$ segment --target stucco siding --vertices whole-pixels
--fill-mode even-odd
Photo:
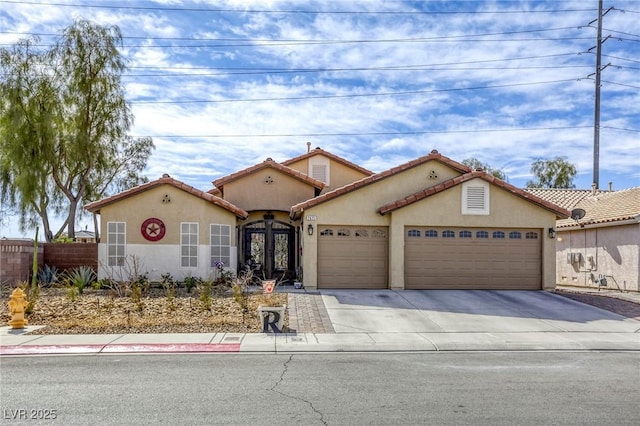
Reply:
[[[235,205],[240,206],[246,211],[261,210],[274,210],[289,211],[291,206],[314,197],[314,188],[309,184],[271,168],[267,168],[232,182],[228,183],[224,186],[224,199]]]
[[[595,288],[599,286],[598,279],[605,275],[607,282],[606,288],[620,289],[628,291],[640,291],[640,223],[624,225],[588,228],[559,232],[557,237],[556,280],[559,285],[564,285]],[[573,252],[573,258],[570,257]]]
[[[329,160],[329,184],[325,186],[321,192],[322,194],[333,190],[366,177],[367,175],[359,171],[330,159]],[[309,159],[305,157],[305,159],[290,164],[287,166],[304,174],[310,175],[309,164]]]
[[[99,264],[98,273],[98,278],[112,278],[118,280],[127,280],[135,277],[133,263],[135,258],[138,274],[147,273],[150,281],[161,281],[161,274],[170,273],[174,279],[181,280],[190,275],[196,277],[205,278],[214,277],[217,268],[210,266],[210,246],[204,244],[198,245],[198,268],[185,268],[180,266],[180,245],[158,244],[154,245],[144,244],[127,244],[125,266],[121,267],[109,267],[107,261],[107,243],[100,243],[98,247]],[[237,266],[237,247],[231,247],[231,265],[227,265],[227,269],[235,271]]]
[[[440,179],[449,179],[457,174],[447,167],[427,163],[424,167],[414,169],[313,207],[304,212],[305,228],[310,217],[318,230],[322,225],[366,225],[389,226],[389,288],[400,289],[404,288],[404,230],[406,225],[502,228],[538,228],[542,237],[541,269],[542,286],[545,290],[555,288],[555,240],[547,237],[547,229],[555,226],[556,217],[554,213],[545,210],[494,185],[490,185],[490,215],[462,215],[462,186],[459,185],[383,216],[377,213],[377,208],[384,204],[414,193],[427,187],[428,175],[433,169],[438,176],[437,184]],[[303,263],[305,272],[305,287],[314,288],[317,284],[317,237],[305,235]]]
[[[169,185],[162,185],[118,202],[104,207],[100,210],[102,239],[106,242],[107,228],[107,223],[112,221],[126,222],[126,244],[177,245],[180,241],[180,222],[192,222],[199,223],[199,241],[208,243],[210,238],[209,224],[226,224],[235,229],[236,219],[234,214],[224,209]],[[141,233],[141,224],[150,217],[161,219],[166,227],[166,233],[162,240],[155,242],[148,242]],[[236,246],[235,233],[232,231],[232,245]]]
[[[513,195],[502,189],[492,185],[490,189],[490,215],[462,215],[462,187],[459,185],[448,190],[425,199],[391,213],[391,232],[390,253],[394,253],[390,270],[390,280],[393,288],[404,288],[404,226],[447,226],[493,228],[532,228],[539,229],[542,237],[542,288],[549,289],[555,287],[555,240],[547,237],[548,228],[555,226],[556,215]]]

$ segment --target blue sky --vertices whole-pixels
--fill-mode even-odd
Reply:
[[[203,190],[211,189],[211,181],[269,158],[280,161],[305,153],[307,141],[378,173],[436,149],[457,162],[472,156],[507,173],[509,182],[522,188],[530,178],[530,165],[534,160],[565,156],[578,167],[577,188],[589,188],[593,179],[594,88],[597,0],[563,1],[215,1],[63,1],[0,1],[0,44],[7,46],[28,35],[38,34],[44,47],[74,19],[86,18],[101,24],[119,25],[124,37],[122,52],[130,68],[123,80],[135,119],[131,135],[153,137],[156,147],[145,174],[152,180],[165,173]],[[606,188],[611,180],[615,190],[640,185],[640,1],[605,0],[604,10],[614,7],[603,19],[603,64],[601,93],[600,188]],[[4,221],[0,236],[21,236],[12,220]],[[87,216],[79,224],[91,223]]]

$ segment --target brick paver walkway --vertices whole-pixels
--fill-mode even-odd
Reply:
[[[565,297],[603,309],[607,310],[626,317],[635,319],[640,321],[640,304],[630,301],[601,294],[584,292],[562,291],[556,291],[556,293]]]
[[[320,293],[306,292],[304,293],[288,293],[288,308],[289,328],[291,332],[306,333],[335,333]]]

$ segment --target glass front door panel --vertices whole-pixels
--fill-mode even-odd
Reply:
[[[274,233],[274,261],[276,270],[289,270],[289,237],[288,233]]]
[[[250,239],[250,253],[251,263],[255,264],[259,264],[263,265],[265,261],[265,233],[252,232]]]

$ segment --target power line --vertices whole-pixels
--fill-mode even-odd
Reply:
[[[405,11],[348,11],[304,10],[287,10],[255,9],[251,10],[222,8],[198,8],[192,7],[186,8],[155,6],[126,6],[75,4],[55,3],[40,3],[31,1],[5,0],[0,0],[0,3],[46,6],[81,8],[128,10],[174,11],[183,12],[193,12],[228,13],[251,14],[255,13],[276,14],[335,14],[339,15],[343,14],[364,15],[406,15],[427,14],[448,15],[471,14],[523,14],[532,13],[536,14],[547,13],[555,14],[559,13],[592,12],[598,9],[589,8],[587,9],[566,9],[544,10],[513,10],[507,11],[503,10],[481,11],[421,11],[417,10]]]
[[[484,133],[507,132],[536,131],[588,129],[593,126],[559,126],[557,127],[543,127],[521,128],[495,129],[454,130],[405,131],[369,132],[339,133],[294,133],[272,134],[236,134],[214,135],[155,135],[133,136],[134,137],[148,137],[169,139],[172,138],[186,139],[199,138],[260,138],[283,137],[325,137],[348,136],[381,136],[404,135],[441,134],[468,133]]]
[[[468,71],[499,70],[503,71],[512,70],[560,69],[594,68],[590,65],[566,65],[562,66],[533,66],[511,67],[472,67],[454,68],[450,67],[434,68],[412,68],[390,67],[368,68],[319,69],[272,70],[238,71],[233,72],[229,71],[225,72],[175,73],[126,74],[122,76],[135,78],[142,77],[168,77],[172,78],[179,77],[196,77],[217,76],[240,75],[304,74],[315,73],[320,73],[376,71],[409,71],[413,72],[418,71]],[[618,67],[622,68],[635,69],[627,67]]]
[[[187,104],[191,103],[203,104],[243,102],[285,101],[296,100],[327,99],[352,98],[365,97],[388,96],[395,96],[434,93],[450,92],[472,90],[478,90],[525,86],[548,84],[562,83],[579,81],[579,79],[565,79],[559,80],[538,82],[518,83],[499,85],[469,87],[463,88],[454,88],[389,92],[384,92],[364,94],[334,95],[317,95],[294,97],[262,98],[238,99],[206,100],[184,100],[162,101],[131,101],[130,104]]]
[[[289,42],[293,43],[304,42],[382,42],[408,41],[412,41],[444,39],[454,39],[470,37],[481,37],[501,35],[529,34],[534,33],[567,30],[576,30],[576,27],[559,27],[555,28],[539,29],[528,30],[499,32],[455,35],[449,36],[427,37],[416,37],[404,39],[385,39],[341,40],[321,39],[317,40],[303,39],[265,39],[259,38],[255,39],[251,38],[225,38],[217,37],[213,38],[201,37],[157,37],[135,36],[123,36],[123,40],[151,40],[155,41],[159,40],[168,41],[203,41],[254,42]],[[49,37],[58,37],[60,34],[50,33],[40,33],[20,32],[0,31],[1,34],[27,35],[40,37],[44,36]]]

